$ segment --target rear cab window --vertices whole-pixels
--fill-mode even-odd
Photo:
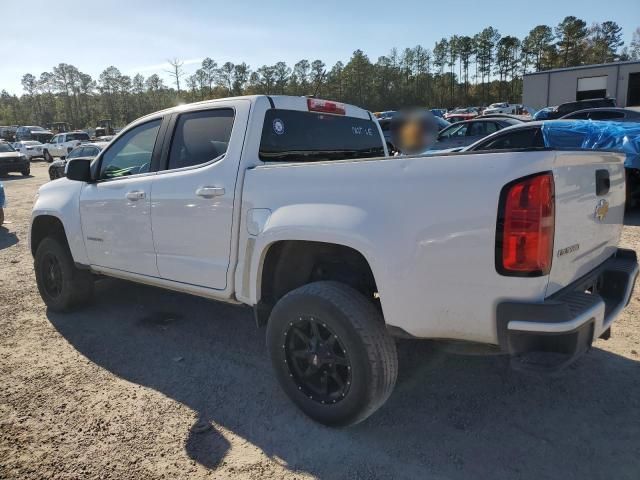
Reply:
[[[321,161],[381,157],[385,156],[383,139],[374,120],[331,114],[295,110],[271,109],[266,112],[263,127],[259,152],[260,160],[269,162],[282,161],[290,162]]]
[[[87,133],[70,133],[72,134],[67,134],[67,141],[78,140],[83,141],[87,141],[91,139]]]

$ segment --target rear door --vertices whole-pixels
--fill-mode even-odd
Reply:
[[[230,102],[216,102],[215,108],[209,106],[205,109],[175,114],[172,118],[163,151],[163,167],[154,178],[151,193],[151,218],[158,270],[161,277],[168,280],[220,290],[225,289],[231,249],[234,192],[251,102],[243,100]]]

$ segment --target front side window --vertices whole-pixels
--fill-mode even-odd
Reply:
[[[263,127],[259,152],[260,159],[264,161],[326,161],[346,159],[384,157],[384,143],[375,120],[297,110],[271,109],[266,112]]]
[[[109,148],[102,157],[101,162],[99,179],[109,179],[149,172],[151,159],[161,122],[161,118],[153,121],[140,125],[130,130],[123,135],[113,144]]]
[[[227,108],[223,109],[201,111],[181,114],[178,119],[170,150],[168,168],[173,169],[188,167],[203,164],[215,159],[226,153],[231,135],[234,119],[234,109]]]
[[[53,144],[58,142],[58,136],[55,136],[51,138],[50,143],[52,143]]]

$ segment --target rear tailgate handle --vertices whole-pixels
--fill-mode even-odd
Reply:
[[[605,169],[599,169],[595,171],[596,181],[596,195],[599,196],[605,195],[609,192],[610,184],[609,171]]]

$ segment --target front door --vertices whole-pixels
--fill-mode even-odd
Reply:
[[[163,166],[153,180],[151,196],[151,217],[159,274],[163,279],[220,290],[225,289],[231,251],[234,193],[250,105],[248,101],[229,102],[216,102],[216,107],[177,114],[173,120],[173,133]]]
[[[122,135],[104,151],[99,160],[98,181],[84,186],[80,198],[80,210],[83,234],[91,265],[105,267],[133,273],[157,277],[158,273],[151,229],[150,198],[152,180],[155,174],[152,167],[152,158],[161,122],[159,118],[135,127]]]

